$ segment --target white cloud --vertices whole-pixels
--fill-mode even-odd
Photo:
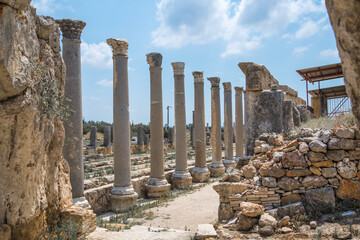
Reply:
[[[179,48],[189,44],[203,44],[220,39],[225,40],[227,46],[225,50],[221,55],[223,57],[242,54],[254,49],[260,48],[264,39],[270,37],[287,29],[290,24],[300,25],[307,18],[305,26],[300,26],[298,36],[314,34],[315,30],[314,24],[322,24],[317,22],[326,15],[326,9],[323,1],[315,0],[243,0],[239,2],[234,0],[184,0],[180,1],[174,0],[161,0],[157,5],[157,18],[160,23],[159,27],[152,32],[152,42],[154,45],[166,48]],[[285,33],[284,37],[289,36]]]
[[[295,55],[300,55],[307,51],[309,48],[305,46],[299,46],[301,47],[296,47],[293,52]]]
[[[315,33],[319,31],[319,25],[315,22],[311,20],[308,21],[302,25],[300,29],[295,33],[295,37],[299,39],[301,38],[305,38],[313,36]]]
[[[339,58],[338,50],[336,48],[334,49],[327,49],[320,52],[320,56],[324,58]]]
[[[109,87],[113,85],[113,81],[107,80],[108,79],[103,79],[95,83],[101,86],[108,87]]]
[[[93,43],[88,44],[90,43],[83,42],[81,45],[82,57],[82,62],[85,64],[98,68],[105,68],[110,69],[113,67],[112,52],[110,47],[107,43],[103,42],[97,43],[99,44]]]
[[[56,0],[58,1],[52,0],[33,0],[31,3],[33,7],[34,7],[37,9],[37,13],[44,14],[52,14],[56,11],[54,10],[63,9],[74,11],[68,0]]]

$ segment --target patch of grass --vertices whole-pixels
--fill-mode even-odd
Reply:
[[[80,236],[78,236],[79,229],[80,227],[78,223],[70,219],[62,222],[52,230],[50,232],[48,235],[47,240],[75,240],[79,239],[81,240],[85,239],[84,237]]]
[[[308,221],[308,216],[305,214],[298,214],[294,215],[291,219],[291,221],[294,225],[295,229],[299,229],[300,227],[301,226],[307,223]]]

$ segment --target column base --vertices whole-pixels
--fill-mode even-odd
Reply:
[[[201,168],[195,167],[192,173],[193,181],[194,183],[198,183],[207,182],[209,180],[210,176],[210,172],[207,167]]]
[[[222,176],[225,172],[225,168],[223,164],[221,162],[219,163],[211,163],[210,167],[209,168],[211,175],[211,177],[218,177]]]
[[[77,197],[79,198],[74,198],[73,201],[74,205],[76,205],[84,209],[91,209],[91,207],[89,203],[85,197]]]
[[[166,179],[149,178],[148,182],[146,186],[147,192],[147,196],[150,198],[158,198],[163,196],[167,194],[171,186],[167,181]]]
[[[224,160],[224,165],[226,170],[227,169],[230,167],[234,168],[235,170],[237,163],[233,160]]]
[[[175,188],[182,189],[186,189],[190,187],[192,183],[192,179],[191,174],[187,171],[181,172],[177,172],[175,171],[172,175],[171,179],[172,181],[172,187]]]
[[[137,201],[138,195],[131,186],[127,186],[129,187],[114,187],[111,192],[110,195],[111,210],[114,212],[118,213],[122,213],[126,212],[132,208],[137,204]]]

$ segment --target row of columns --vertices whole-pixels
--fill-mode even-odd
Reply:
[[[227,167],[235,167],[236,163],[233,158],[233,140],[231,90],[231,83],[223,83],[225,103],[225,159],[222,163],[220,100],[219,84],[221,78],[213,77],[208,79],[211,83],[212,135],[211,142],[213,150],[210,172],[206,165],[206,149],[204,95],[204,80],[202,71],[193,72],[195,91],[194,132],[195,154],[195,167],[191,176],[187,168],[186,120],[184,74],[185,63],[176,61],[172,65],[174,73],[175,98],[176,167],[172,178],[173,186],[177,188],[188,188],[192,182],[206,182],[211,175],[216,177],[222,175]],[[116,212],[124,212],[136,205],[138,195],[134,190],[131,183],[130,137],[129,102],[128,73],[128,40],[111,38],[106,41],[112,47],[113,57],[113,145],[115,174],[114,179],[114,186],[110,195],[112,210]],[[69,119],[73,126],[65,125],[65,138],[71,141],[65,143],[63,151],[64,157],[69,163],[73,198],[75,203],[85,208],[90,207],[84,196],[84,183],[82,147],[82,123],[80,37],[82,31],[85,26],[84,22],[78,20],[64,19],[57,21],[63,34],[63,56],[66,66],[66,78],[65,97],[70,100],[67,104],[74,110]],[[164,168],[162,83],[162,55],[158,53],[148,53],[146,57],[150,72],[151,98],[150,130],[151,134],[151,170],[149,179],[146,186],[149,197],[160,197],[168,192],[170,185],[165,178]],[[242,138],[243,127],[242,120],[242,88],[235,88],[236,92],[236,150],[237,157],[242,156],[244,148]]]

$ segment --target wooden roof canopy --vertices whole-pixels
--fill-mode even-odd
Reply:
[[[303,79],[304,80],[311,83],[317,82],[334,79],[344,77],[342,69],[341,63],[337,63],[335,64],[327,65],[310,68],[305,69],[297,70],[296,71]]]

